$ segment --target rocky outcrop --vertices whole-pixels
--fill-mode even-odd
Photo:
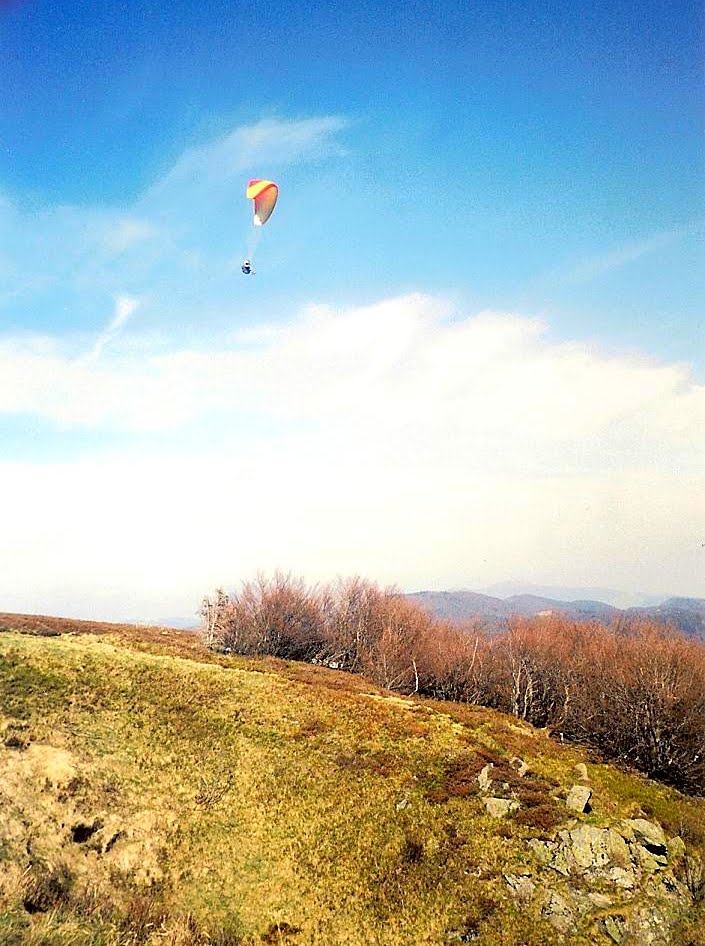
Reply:
[[[591,931],[595,942],[610,941],[623,946],[666,946],[673,923],[687,905],[687,892],[674,873],[674,868],[683,855],[684,845],[681,838],[668,839],[660,825],[643,819],[627,819],[598,825],[574,822],[561,830],[550,840],[532,839],[527,842],[535,864],[522,875],[507,875],[505,879],[509,888],[522,907],[535,909],[550,923],[559,935],[569,941],[575,933],[585,935]]]

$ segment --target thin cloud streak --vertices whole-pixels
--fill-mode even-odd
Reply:
[[[568,284],[577,284],[591,281],[672,244],[678,241],[686,233],[684,228],[657,233],[641,241],[631,243],[610,252],[585,259],[564,274],[564,281]]]
[[[139,299],[124,295],[116,297],[115,304],[115,312],[113,317],[97,340],[91,352],[82,359],[82,363],[86,365],[96,362],[101,356],[107,345],[114,340],[139,306]]]
[[[141,202],[147,204],[173,188],[222,186],[236,179],[239,183],[243,172],[261,164],[288,165],[303,160],[309,161],[345,153],[335,137],[350,124],[343,116],[324,116],[316,118],[296,120],[263,119],[252,125],[237,128],[222,138],[201,146],[187,149],[165,176],[150,187]]]
[[[655,233],[641,240],[631,242],[612,250],[588,256],[577,262],[556,268],[535,280],[533,285],[574,286],[589,283],[620,269],[644,257],[658,252],[677,243],[688,234],[697,230],[699,223],[695,222],[688,225]]]

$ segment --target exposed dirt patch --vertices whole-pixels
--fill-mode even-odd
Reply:
[[[67,750],[44,744],[32,743],[21,758],[27,764],[36,783],[53,788],[65,788],[76,778],[77,770],[73,757]]]

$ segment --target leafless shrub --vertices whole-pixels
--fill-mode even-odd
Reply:
[[[213,775],[206,775],[202,773],[199,776],[199,787],[194,800],[197,805],[204,808],[212,808],[225,798],[234,785],[236,776],[232,773],[217,773]]]
[[[475,627],[468,629],[435,620],[394,588],[384,589],[358,576],[321,587],[308,588],[302,579],[276,572],[272,579],[260,575],[229,595],[220,590],[202,604],[203,634],[208,647],[249,655],[264,655],[315,662],[365,675],[387,689],[494,707],[537,726],[550,728],[557,736],[595,747],[607,757],[622,762],[691,793],[705,793],[705,647],[645,622],[622,623],[614,628],[557,616],[510,620],[506,632],[490,637]]]

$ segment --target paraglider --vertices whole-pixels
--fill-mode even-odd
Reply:
[[[252,260],[256,246],[259,241],[260,229],[269,219],[275,207],[278,196],[278,185],[272,181],[260,179],[253,179],[248,182],[245,197],[253,201],[253,225],[256,229],[252,233],[249,243],[249,255],[243,262],[241,267],[242,273],[248,275],[253,273]]]

